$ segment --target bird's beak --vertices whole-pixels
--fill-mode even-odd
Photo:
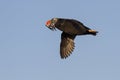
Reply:
[[[51,20],[48,20],[45,25],[48,27],[50,26],[51,22]]]
[[[47,27],[51,30],[55,30],[55,27],[51,25],[51,20],[48,20],[45,25]]]

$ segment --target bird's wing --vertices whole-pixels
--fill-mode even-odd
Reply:
[[[70,57],[70,55],[72,52],[75,46],[74,40],[76,35],[71,35],[64,32],[61,34],[61,41],[60,48],[60,52],[61,58],[67,58],[69,55]]]

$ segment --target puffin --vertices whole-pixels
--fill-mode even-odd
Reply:
[[[71,55],[75,47],[75,45],[74,38],[75,40],[76,36],[85,35],[91,35],[96,36],[98,32],[98,31],[91,29],[87,27],[81,22],[75,19],[58,18],[52,18],[51,20],[47,20],[45,24],[45,26],[49,28],[50,30],[55,31],[57,29],[63,32],[61,34],[60,50],[60,55],[61,59],[66,59],[69,55],[70,57],[70,53]]]

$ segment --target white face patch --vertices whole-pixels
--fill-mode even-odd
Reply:
[[[55,24],[56,23],[58,19],[56,18],[54,18],[50,21],[53,21],[51,22]]]

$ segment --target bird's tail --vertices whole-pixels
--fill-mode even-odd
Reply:
[[[88,34],[91,34],[95,36],[97,35],[98,31],[94,30],[90,30],[92,29],[88,30]]]

